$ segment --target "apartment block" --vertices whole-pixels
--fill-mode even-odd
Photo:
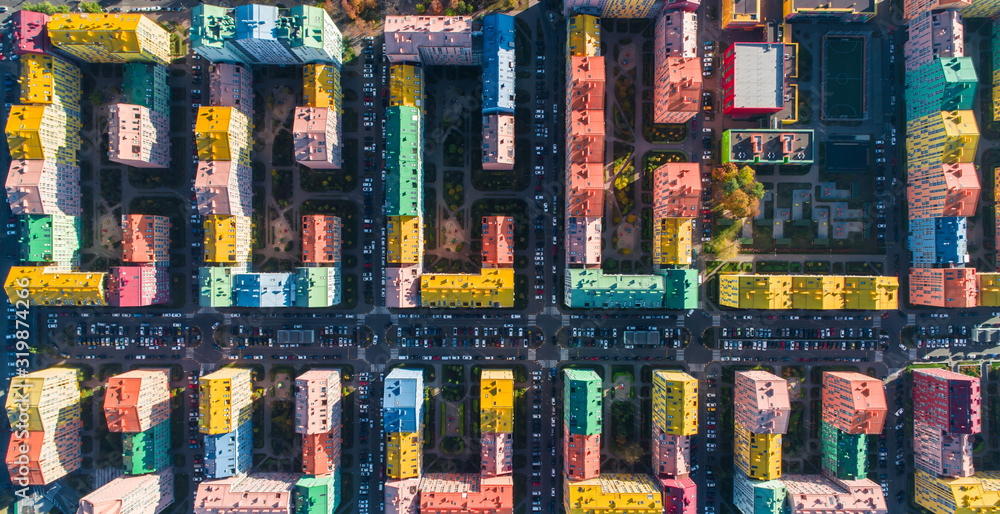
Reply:
[[[762,481],[754,480],[741,473],[734,473],[733,502],[737,509],[744,514],[783,514],[787,492],[781,480]]]
[[[823,372],[823,389],[822,394],[823,408],[822,421],[848,434],[860,434],[877,435],[882,432],[887,410],[884,387],[880,380],[855,372],[838,372]]]
[[[235,108],[239,111],[249,120],[253,120],[253,81],[251,68],[243,65],[230,63],[214,63],[209,66],[209,105]]]
[[[941,430],[954,434],[977,434],[981,432],[982,403],[980,379],[944,369],[918,369],[913,372],[914,389],[913,394],[914,416],[919,418],[924,422]]]
[[[598,477],[582,481],[571,482],[568,478],[564,479],[562,495],[566,514],[613,514],[625,509],[634,514],[659,514],[663,512],[662,492],[659,483],[647,475],[606,473]]]
[[[68,61],[54,56],[28,53],[21,57],[19,83],[21,87],[20,100],[21,104],[52,105],[64,108],[70,116],[76,118],[80,118],[81,73],[78,67]]]
[[[233,161],[249,167],[250,137],[250,130],[249,119],[234,107],[224,107],[204,106],[199,108],[195,124],[195,137],[199,161]]]
[[[694,12],[664,9],[657,17],[654,33],[654,122],[659,123],[683,123],[695,116],[700,110],[700,104],[702,88],[702,69],[697,50],[698,17]]]
[[[749,371],[736,371],[735,376],[736,380],[735,385],[734,400],[735,422],[754,434],[783,434],[787,432],[791,409],[789,399],[787,380],[765,371],[751,370]]]
[[[112,161],[140,168],[167,168],[170,162],[169,119],[143,106],[121,103],[109,106],[108,136],[109,140],[108,158]]]
[[[692,232],[693,218],[662,218],[654,221],[653,228],[653,248],[654,252],[653,259],[654,264],[661,266],[687,266],[692,264]]]
[[[421,63],[425,65],[464,66],[478,65],[480,56],[473,53],[473,40],[472,19],[464,16],[385,16],[384,27],[386,50],[385,54],[390,63]]]
[[[963,265],[969,261],[967,246],[967,218],[961,217],[941,217],[910,220],[907,240],[909,249],[912,253],[911,263],[915,267],[926,267],[948,265]]]
[[[973,449],[974,435],[957,433],[953,434],[927,423],[918,417],[913,423],[913,443],[914,465],[917,469],[936,476],[957,478],[962,477],[970,477],[975,473],[973,461]],[[919,417],[922,413],[915,409],[913,413]]]
[[[967,18],[994,18],[998,14],[1000,14],[1000,4],[994,0],[978,0],[969,5],[961,5],[959,8],[963,16]]]
[[[972,4],[972,0],[905,0],[903,6],[903,12],[904,20],[912,27],[916,21],[922,16],[929,12],[942,12],[946,13],[951,12],[961,15],[963,11]]]
[[[80,468],[82,464],[81,445],[81,436],[82,424],[79,418],[63,424],[52,431],[15,431],[10,439],[6,456],[7,469],[10,477],[16,477],[30,486],[41,486],[48,485]]]
[[[978,84],[978,79],[972,57],[953,57],[951,58],[939,58],[908,73],[906,77],[907,86],[905,92],[906,116],[908,120],[917,119],[925,116],[938,114],[942,111],[967,111],[973,108],[974,97]]]
[[[690,448],[690,436],[677,436],[666,433],[654,423],[652,427],[651,447],[652,467],[656,475],[677,477],[689,474],[691,465]]]
[[[513,266],[514,226],[514,219],[510,216],[483,216],[482,221],[482,263],[484,267],[495,267],[500,268]]]
[[[124,217],[122,222],[123,236],[122,244],[123,248],[122,261],[134,263],[154,263],[160,265],[165,265],[169,263],[170,242],[170,234],[171,226],[169,217],[165,216],[137,214],[131,214]]]
[[[513,480],[512,476],[486,477],[476,474],[465,474],[435,473],[426,475],[421,479],[419,499],[421,514],[448,514],[459,512],[470,514],[512,514],[514,505],[513,496]]]
[[[588,15],[576,15],[567,18],[567,57],[594,57],[600,55],[601,43],[601,37],[600,18]]]
[[[942,164],[969,163],[973,162],[975,156],[979,138],[979,130],[972,111],[946,111],[929,114],[923,117],[907,120],[906,132],[907,154],[907,164],[910,169],[918,169],[934,167]]]
[[[340,474],[333,476],[323,476],[319,477],[307,476],[300,478],[295,485],[293,500],[295,507],[295,514],[329,514],[336,511],[340,503],[341,487]]]
[[[508,170],[513,169],[515,148],[514,141],[514,116],[509,114],[489,114],[483,116],[482,147],[482,165],[484,170]]]
[[[512,433],[514,416],[513,409],[514,394],[513,396],[514,381],[513,372],[509,370],[482,370],[480,381],[480,432],[485,433]]]
[[[480,446],[481,474],[485,477],[508,475],[512,473],[513,443],[513,433],[500,433],[492,432],[490,433],[481,433]]]
[[[13,215],[58,215],[75,217],[81,214],[80,168],[74,164],[65,164],[52,160],[36,160],[12,159],[5,184],[7,199]]]
[[[878,7],[879,0],[869,0],[862,2],[855,2],[844,0],[823,2],[816,0],[783,0],[783,14],[785,22],[808,22],[815,21],[827,23],[832,22],[849,23],[847,22],[861,23],[866,22],[875,17]]]
[[[915,472],[913,500],[916,504],[934,514],[953,514],[967,512],[987,512],[995,506],[1000,497],[1000,471],[980,471],[972,476],[960,478],[949,478],[937,477],[919,469]]]
[[[698,384],[695,378],[683,372],[664,370],[654,370],[653,375],[653,394],[652,409],[653,423],[665,433],[680,436],[690,436],[698,433]]]
[[[767,310],[791,308],[790,290],[791,286],[791,277],[780,275],[722,275],[719,279],[719,294],[720,302],[723,306],[737,308],[767,309]]]
[[[822,512],[836,512],[846,514],[888,514],[889,512],[884,495],[879,485],[868,479],[849,481],[834,480],[821,475],[787,475],[781,480],[787,493],[785,512],[789,514],[814,514]]]
[[[389,67],[389,107],[396,107],[400,106],[422,108],[423,104],[423,96],[422,67],[413,65],[396,64]]]
[[[299,61],[289,48],[278,37],[279,25],[281,20],[278,7],[258,4],[247,4],[234,7],[233,16],[235,23],[235,37],[225,43],[243,56],[245,61],[252,64],[283,65],[297,64]]]
[[[235,427],[232,431],[215,434],[204,434],[204,449],[205,471],[206,475],[212,478],[223,478],[246,473],[252,469],[253,431],[252,421],[246,421]]]
[[[105,513],[132,514],[157,514],[164,510],[174,502],[174,477],[173,468],[166,468],[159,472],[142,475],[120,476],[80,499],[78,514]]]
[[[965,308],[977,306],[978,300],[978,285],[975,268],[911,268],[909,272],[910,288],[909,300],[911,304],[918,305],[954,308]]]
[[[422,371],[402,368],[395,368],[385,377],[383,399],[383,422],[386,433],[396,433],[401,432],[410,433],[419,432],[422,424],[423,412],[423,376]]]
[[[570,434],[589,435],[599,435],[602,431],[602,399],[603,391],[602,382],[597,373],[591,370],[581,370],[568,368],[563,370],[564,391],[563,398],[563,414],[566,425]]]
[[[291,514],[293,507],[293,493],[301,475],[293,473],[253,473],[229,477],[221,480],[212,480],[199,483],[194,496],[194,514],[220,514],[238,512],[269,514]]]
[[[78,469],[82,460],[80,450],[81,441],[80,392],[76,370],[72,368],[50,368],[12,378],[5,405],[10,426],[14,429],[6,455],[6,464],[11,477],[21,477],[27,481],[27,485],[46,485]]]
[[[514,268],[484,268],[477,274],[424,273],[420,278],[420,297],[422,305],[426,307],[440,307],[509,308],[514,306]]]
[[[898,304],[898,279],[894,277],[844,276],[797,276],[767,275],[722,275],[719,282],[719,295],[722,305],[735,308],[780,309],[842,309],[865,310],[895,310]]]
[[[234,306],[260,308],[291,307],[295,302],[295,296],[296,286],[294,273],[239,273],[232,276]]]
[[[418,514],[419,510],[418,493],[420,485],[420,478],[409,478],[400,480],[387,480],[385,484],[384,494],[385,514]]]
[[[949,9],[943,10],[932,10],[928,9],[913,17],[909,18],[908,30],[909,38],[903,47],[904,55],[905,72],[907,77],[918,69],[938,59],[945,59],[964,56],[964,24],[962,16],[958,10]],[[905,11],[903,16],[910,16]],[[957,4],[962,2],[953,2]]]
[[[590,435],[570,433],[568,425],[564,424],[563,429],[563,439],[564,443],[563,454],[563,472],[570,480],[586,480],[600,476],[600,466],[601,454],[600,441],[601,437],[600,433]]]
[[[342,229],[341,219],[335,216],[323,215],[307,215],[302,217],[302,263],[319,264],[339,264],[341,259]]]
[[[122,432],[123,452],[123,466],[126,473],[136,475],[155,472],[169,467],[172,463],[171,444],[171,430],[170,423],[160,423],[143,432]]]
[[[234,431],[240,426],[250,421],[252,408],[251,369],[223,368],[212,373],[202,376],[199,385],[200,398],[199,407],[199,432],[203,434],[216,435]]]
[[[721,3],[722,14],[720,18],[721,25],[723,29],[742,29],[747,30],[754,29],[762,25],[764,20],[761,15],[760,0],[726,0]]]
[[[145,432],[154,426],[169,421],[171,412],[169,383],[170,373],[168,369],[136,369],[111,377],[108,381],[104,401],[104,409],[108,430],[113,432],[134,433]]]
[[[923,169],[910,169],[908,174],[907,203],[908,219],[912,221],[928,218],[957,217],[970,217],[975,216],[977,204],[980,196],[981,188],[976,168],[973,163],[954,163],[952,164],[943,164]]]
[[[697,486],[689,476],[675,478],[660,478],[658,479],[663,491],[663,496],[664,514],[697,514]]]
[[[1000,306],[1000,274],[994,273],[977,273],[978,283],[978,304],[981,306]]]
[[[421,265],[409,264],[401,267],[390,267],[385,269],[385,277],[384,281],[387,292],[386,306],[392,308],[413,308],[420,304],[419,296]]]
[[[80,119],[68,110],[54,104],[35,104],[31,105],[15,105],[10,108],[6,126],[7,143],[12,160],[39,160],[52,161],[57,164],[76,166],[78,152],[81,144],[80,131]]]
[[[43,13],[19,9],[9,16],[12,28],[10,32],[12,40],[11,46],[15,54],[23,57],[27,55],[47,55],[51,52],[47,31],[47,24],[50,17]]]
[[[824,421],[821,425],[822,457],[823,472],[839,480],[856,480],[864,478],[868,475],[868,441],[866,433],[850,434]]]
[[[329,15],[322,7],[305,5],[296,5],[288,9],[286,16],[282,17],[281,22],[277,30],[277,36],[290,50],[300,63],[330,63],[337,67],[341,67],[343,54],[343,36]]]
[[[206,307],[232,307],[232,276],[234,272],[240,271],[242,267],[238,265],[233,267],[223,266],[199,267],[199,306]]]
[[[122,89],[123,103],[136,105],[144,107],[168,120],[170,115],[170,89],[167,66],[137,62],[130,62],[123,66]]]
[[[722,73],[722,101],[724,114],[736,117],[745,117],[780,112],[784,107],[784,45],[780,43],[733,43],[725,50],[720,68]],[[749,0],[739,0],[745,2]]]
[[[341,114],[342,100],[341,71],[337,66],[325,64],[308,64],[303,67],[303,98],[306,106],[317,108],[329,108],[339,115]]]
[[[781,456],[782,434],[763,433],[759,434],[753,433],[741,424],[735,422],[735,440],[734,444],[735,466],[738,471],[752,479],[764,481],[777,479],[781,477]]]
[[[751,129],[747,130],[730,129],[723,132],[721,144],[721,159],[723,163],[729,163],[753,165],[764,164],[787,165],[811,165],[815,158],[814,134],[813,130]]]
[[[208,263],[246,263],[250,261],[252,244],[252,219],[248,216],[211,214],[204,217],[204,260]]]
[[[567,217],[564,235],[564,243],[566,247],[566,266],[581,266],[589,268],[596,268],[600,266],[601,258],[602,217]]]
[[[234,62],[275,65],[322,62],[340,67],[343,50],[342,35],[327,13],[322,8],[311,6],[295,6],[284,11],[272,6],[251,4],[239,6],[233,9],[203,4],[192,9],[191,33],[191,46],[194,51],[213,62]]]
[[[653,175],[654,196],[653,215],[654,220],[671,217],[676,218],[693,218],[699,216],[699,208],[702,194],[701,169],[699,163],[667,163],[655,169]]]
[[[418,216],[387,216],[386,221],[388,238],[387,243],[387,263],[395,265],[418,264],[422,263],[423,247],[423,231],[422,218]]]
[[[29,305],[50,306],[106,306],[104,287],[107,274],[91,272],[68,272],[46,266],[13,266],[9,272],[4,286],[9,300],[24,299]],[[18,292],[26,289],[29,296],[25,299]]]
[[[59,214],[49,215],[31,215],[18,215],[19,241],[19,256],[22,263],[34,263],[47,266],[60,271],[70,271],[79,264],[79,237],[81,229],[80,217]]]
[[[342,163],[341,140],[342,131],[339,114],[329,108],[296,107],[294,116],[293,129],[295,159],[299,164],[314,169],[340,169]]]
[[[664,305],[666,286],[663,275],[606,275],[599,269],[566,269],[564,288],[564,300],[568,306],[575,308],[660,308]],[[698,295],[696,290],[681,290],[680,293]]]
[[[198,161],[194,186],[198,211],[203,216],[215,215],[224,216],[236,216],[249,218],[252,214],[252,170],[249,164],[243,164],[238,161],[226,160],[215,160],[205,161]]]
[[[341,440],[338,428],[337,433],[331,432],[312,434],[302,436],[302,466],[301,471],[306,474],[320,476],[335,474],[339,477],[341,457]]]
[[[484,116],[501,113],[511,115],[511,124],[514,111],[515,85],[515,25],[513,16],[502,14],[491,14],[482,17],[482,109]]]
[[[306,435],[322,433],[326,433],[340,428],[341,405],[341,379],[339,370],[321,369],[312,369],[296,378],[295,387],[296,406],[295,411],[295,433]]]
[[[392,107],[386,110],[388,140],[386,140],[386,216],[423,216],[422,158],[423,138],[423,119],[420,109],[411,107]]]
[[[422,451],[423,439],[422,432],[392,432],[386,434],[386,476],[391,479],[403,479],[421,476],[422,464]]]
[[[660,7],[659,3],[654,0],[603,0],[603,8],[601,13],[601,17],[606,18],[641,18],[650,17],[656,14]]]
[[[47,25],[48,35],[52,46],[82,61],[90,63],[108,63],[147,62],[165,65],[170,64],[170,38],[168,32],[151,19],[139,14],[74,14],[53,14]]]
[[[201,3],[194,6],[191,10],[191,21],[189,37],[192,50],[209,61],[216,62],[243,62],[243,56],[225,43],[235,37],[235,21],[228,13],[228,8]]]

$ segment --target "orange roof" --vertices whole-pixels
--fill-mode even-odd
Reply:
[[[323,215],[309,215],[302,217],[302,259],[304,263],[335,263],[340,261],[341,235],[341,223],[339,217]]]
[[[132,214],[125,217],[123,231],[123,262],[163,262],[168,260],[169,248],[169,218],[162,216],[155,216],[139,214]]]
[[[442,474],[426,474],[420,483],[420,514],[431,514],[457,512],[472,514],[513,514],[513,480],[511,476],[484,478],[478,474]]]
[[[77,419],[59,426],[53,435],[44,431],[25,431],[25,438],[18,438],[16,432],[12,434],[6,456],[6,463],[11,477],[21,476],[21,467],[27,466],[28,485],[46,485],[70,472],[77,470],[81,466],[80,442],[81,420]],[[25,455],[29,458],[27,463],[16,462],[18,458]],[[27,453],[21,453],[21,445],[27,448]]]
[[[302,473],[314,475],[322,475],[334,471],[338,466],[340,458],[340,441],[335,437],[333,432],[303,435],[302,446]]]
[[[666,107],[669,112],[698,112],[700,108],[700,100],[702,89],[702,72],[701,63],[697,57],[691,58],[683,58],[667,57],[666,62],[666,75],[669,86],[658,88],[654,91],[665,96]]]
[[[606,82],[604,57],[582,57],[572,56],[570,63],[570,69],[568,80],[572,94],[572,100],[571,109],[603,110]]]
[[[482,220],[483,225],[482,242],[482,265],[501,266],[508,266],[513,264],[513,238],[514,234],[513,217],[501,216],[485,216]]]
[[[109,430],[113,432],[125,432],[132,433],[146,431],[155,425],[168,419],[170,415],[169,396],[169,370],[134,370],[109,379],[104,400],[104,409]],[[157,375],[162,375],[162,381],[159,385],[153,382],[159,378]],[[164,396],[156,397],[157,393],[164,393]]]
[[[654,220],[666,217],[697,217],[699,208],[702,189],[700,171],[700,165],[696,163],[668,163],[661,166],[654,171]]]
[[[566,177],[566,187],[567,191],[586,189],[603,189],[604,185],[604,178],[603,163],[591,162],[574,162],[569,165],[569,170]]]
[[[599,217],[603,216],[604,199],[604,193],[603,189],[587,189],[570,195],[566,208],[568,216],[581,217]]]

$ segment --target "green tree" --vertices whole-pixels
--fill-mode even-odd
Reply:
[[[98,2],[92,2],[82,1],[79,5],[80,10],[85,13],[99,13],[103,12],[103,9]]]
[[[754,198],[759,199],[763,198],[765,191],[763,184],[759,182],[755,182],[750,193]]]
[[[745,166],[739,170],[737,174],[737,179],[739,183],[741,188],[745,188],[752,187],[752,184],[756,181],[755,172],[750,166]]]
[[[423,4],[417,4],[415,7],[416,12],[419,14],[424,14],[426,10],[426,6]]]
[[[728,196],[731,195],[740,189],[738,181],[734,178],[731,178],[724,182],[723,183],[723,190],[724,194]]]

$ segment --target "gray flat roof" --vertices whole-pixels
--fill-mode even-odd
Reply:
[[[734,43],[733,83],[734,87],[734,107],[739,108],[757,107],[758,108],[783,107],[784,103],[783,67],[784,45],[779,43]]]

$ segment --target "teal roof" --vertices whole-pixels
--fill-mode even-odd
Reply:
[[[565,286],[566,294],[566,303],[572,308],[662,308],[664,303],[665,279],[663,275],[605,275],[601,269],[567,269]]]
[[[423,121],[421,110],[413,107],[397,106],[386,109],[387,123],[386,132],[387,136],[386,145],[386,216],[423,216],[422,163],[423,131],[422,127]]]
[[[154,64],[142,63],[126,63],[123,67],[123,84],[122,88],[125,103],[144,106],[169,118],[169,110],[170,94],[166,67]]]
[[[657,271],[656,274],[664,276],[664,288],[663,307],[669,309],[698,309],[698,271],[694,269],[670,269]]]
[[[867,459],[867,435],[863,433],[859,434],[850,434],[842,431],[823,420],[821,426],[822,452],[822,465],[839,479],[844,480],[858,480],[866,478],[868,472]]]
[[[167,420],[156,425],[144,432],[134,433],[123,433],[123,457],[124,471],[128,474],[136,475],[155,472],[169,466],[171,445],[170,436],[170,424]]]
[[[335,267],[309,267],[297,268],[295,304],[298,307],[314,308],[329,307],[340,303],[340,279],[341,275],[340,266]]]
[[[295,485],[294,496],[295,514],[332,514],[340,504],[340,477],[339,470],[331,474],[320,476],[307,476],[300,479]]]
[[[28,262],[48,262],[52,260],[53,228],[53,221],[51,216],[45,215],[21,215],[19,219],[20,260]]]
[[[235,20],[227,14],[227,8],[205,4],[200,4],[192,8],[192,20],[190,34],[190,40],[192,47],[207,46],[211,47],[222,48],[226,40],[235,38]]]
[[[587,369],[570,369],[563,369],[564,378],[563,405],[565,422],[571,435],[593,435],[602,433],[602,416],[603,412],[602,403],[603,390],[601,377],[594,371]]]
[[[304,47],[324,49],[324,30],[325,12],[322,8],[297,4],[289,9],[289,15],[282,18],[282,25],[279,29],[279,37],[285,36],[291,48]]]
[[[199,284],[200,288],[199,301],[199,306],[206,307],[232,307],[232,276],[235,268],[218,266],[220,267],[201,267],[199,270]]]

